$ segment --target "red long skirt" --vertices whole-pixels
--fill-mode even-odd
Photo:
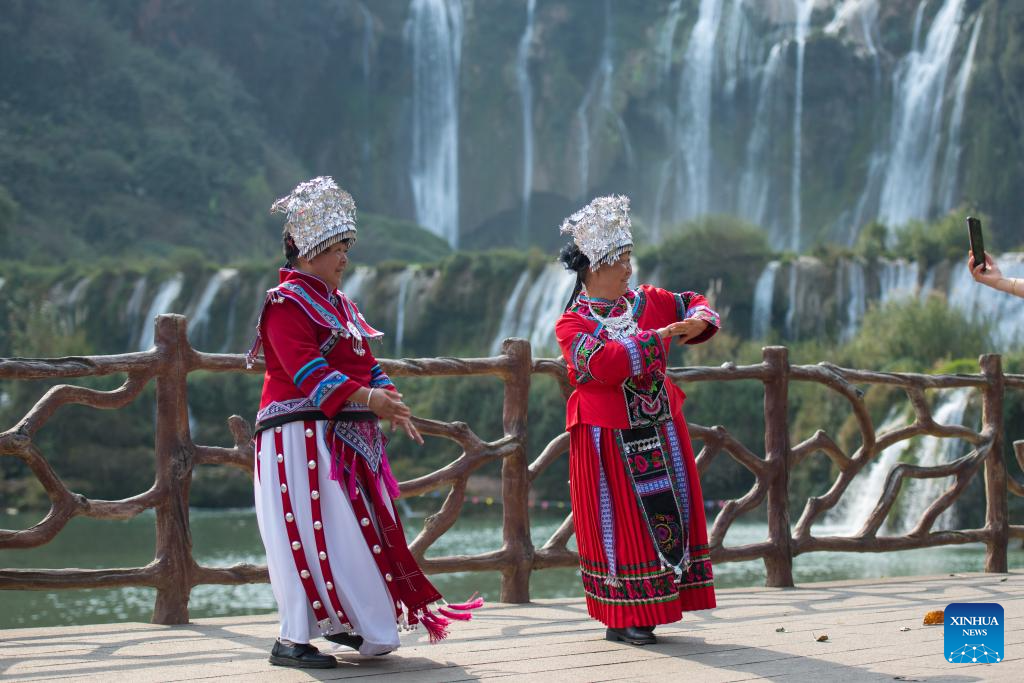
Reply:
[[[601,456],[611,501],[619,586],[610,586],[606,581],[610,575],[602,539],[598,454],[588,425],[577,425],[571,429],[570,456],[571,501],[587,606],[590,616],[610,627],[649,626],[680,621],[683,612],[714,608],[716,604],[703,500],[690,438],[684,418],[677,416],[674,421],[688,475],[690,503],[689,539],[692,565],[677,583],[673,569],[664,569],[656,552],[620,453],[614,429],[601,428]]]

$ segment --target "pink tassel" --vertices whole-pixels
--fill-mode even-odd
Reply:
[[[468,601],[464,603],[460,603],[456,604],[450,603],[447,606],[448,608],[463,611],[468,611],[480,608],[484,606],[484,599],[481,597],[476,597],[478,593],[474,593]]]
[[[447,621],[440,621],[444,618],[439,618],[426,611],[420,615],[419,619],[427,631],[429,635],[430,642],[435,644],[443,640],[448,636]]]
[[[450,619],[464,621],[468,621],[472,619],[472,615],[464,612],[455,612],[443,607],[438,609],[439,613]]]
[[[399,484],[392,471],[386,454],[383,454],[381,464],[381,474],[387,491],[391,499],[399,499],[400,493]]]

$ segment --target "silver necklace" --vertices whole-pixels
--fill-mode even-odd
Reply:
[[[590,297],[584,289],[584,294],[587,298],[591,316],[607,331],[609,338],[617,340],[636,334],[639,330],[634,314],[634,307],[624,295],[620,296],[612,307],[612,311],[621,300],[624,304],[623,314],[605,317],[600,315],[590,303]]]

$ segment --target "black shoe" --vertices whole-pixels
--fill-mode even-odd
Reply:
[[[637,626],[636,628],[642,631],[649,633],[653,633],[656,627],[657,626]]]
[[[332,656],[322,654],[313,646],[309,644],[297,644],[289,646],[277,641],[273,647],[269,661],[272,665],[300,668],[316,668],[320,669],[335,668],[338,661]]]
[[[354,650],[358,650],[363,643],[363,639],[361,636],[345,632],[341,632],[335,634],[325,635],[324,638],[329,641],[336,644],[346,646]]]
[[[606,631],[606,640],[617,642],[621,641],[634,645],[648,645],[657,643],[657,639],[653,633],[645,631],[637,627],[626,627],[624,628],[608,628]]]

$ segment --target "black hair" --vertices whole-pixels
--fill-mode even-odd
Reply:
[[[285,232],[282,238],[283,251],[286,262],[286,267],[294,268],[297,264],[297,259],[299,255],[299,251],[292,237],[289,233]]]
[[[567,270],[575,272],[577,277],[575,286],[572,294],[564,309],[568,310],[573,304],[582,290],[585,282],[585,275],[589,270],[591,265],[588,258],[572,240],[561,248],[558,259]]]

